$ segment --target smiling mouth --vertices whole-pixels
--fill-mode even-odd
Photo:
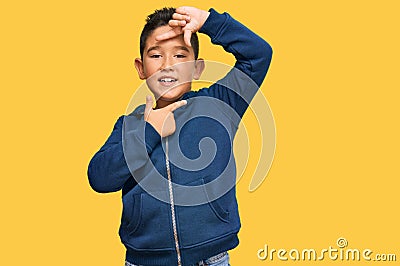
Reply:
[[[166,86],[170,86],[176,83],[177,81],[178,80],[172,77],[162,77],[158,79],[158,83],[159,81],[161,85]]]

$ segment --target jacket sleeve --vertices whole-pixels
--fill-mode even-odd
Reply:
[[[268,43],[239,22],[234,19],[227,13],[219,14],[214,9],[210,9],[210,15],[202,27],[199,32],[207,34],[210,37],[213,44],[221,45],[225,51],[231,53],[235,56],[236,60],[234,67],[225,77],[214,84],[207,89],[203,89],[202,93],[212,97],[216,97],[229,105],[242,117],[248,106],[264,79],[269,67],[272,56],[272,48]]]
[[[117,121],[111,134],[105,143],[93,157],[90,162],[88,168],[88,177],[90,185],[94,190],[100,193],[114,192],[120,190],[126,182],[135,172],[146,164],[149,160],[149,156],[154,148],[160,140],[160,136],[150,124],[142,120],[133,119],[126,116],[121,116]]]

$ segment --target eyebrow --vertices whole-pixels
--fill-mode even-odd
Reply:
[[[150,47],[147,51],[147,53],[148,53],[153,50],[156,50],[160,48],[160,46],[154,46]]]
[[[183,50],[189,52],[190,52],[188,48],[185,46],[175,46],[174,48],[179,50]]]
[[[186,52],[190,52],[188,48],[184,46],[175,46],[174,49],[188,51]],[[156,50],[162,48],[159,46],[154,46],[150,47],[148,50],[147,48],[147,53],[151,52],[152,50]]]

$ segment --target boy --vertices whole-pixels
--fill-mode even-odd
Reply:
[[[156,100],[155,109],[151,97],[147,97],[145,106],[140,106],[130,115],[120,117],[107,141],[91,160],[88,170],[89,182],[94,190],[105,193],[122,190],[123,210],[119,234],[126,248],[126,265],[164,266],[179,265],[229,265],[228,250],[235,248],[239,242],[237,235],[240,225],[235,189],[236,170],[232,150],[233,139],[241,118],[265,76],[270,64],[272,49],[267,43],[226,13],[220,14],[213,9],[208,12],[192,7],[158,9],[149,17],[140,37],[141,58],[135,59],[135,66],[141,79],[145,79]],[[191,91],[192,79],[199,79],[204,67],[204,61],[198,58],[198,41],[196,32],[207,34],[211,39],[212,43],[222,45],[225,50],[233,54],[237,61],[234,68],[220,81],[196,92]]]

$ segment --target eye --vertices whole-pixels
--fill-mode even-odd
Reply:
[[[187,56],[183,54],[176,54],[178,55],[174,55],[178,58],[184,58]]]
[[[149,58],[159,58],[162,56],[159,54],[154,54],[149,56],[151,57]]]

